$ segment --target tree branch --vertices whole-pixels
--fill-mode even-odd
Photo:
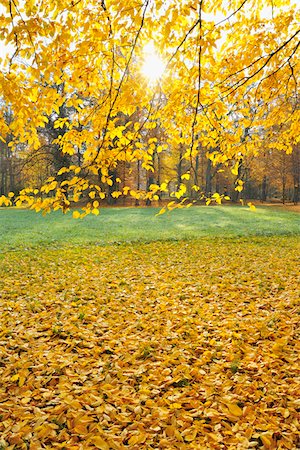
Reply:
[[[266,67],[273,57],[289,44],[300,32],[300,28],[286,41],[279,47],[275,50],[269,54],[266,60],[255,72],[248,76],[243,77],[227,89],[222,92],[224,93],[229,90],[231,91],[223,97],[222,95],[222,99],[226,98],[229,96],[246,83],[253,78],[258,74]],[[230,75],[224,80],[217,85],[222,85],[225,81],[256,64],[260,60],[265,58],[261,56],[256,60],[249,65]],[[300,40],[289,57],[289,60],[294,54],[297,50],[300,44]]]

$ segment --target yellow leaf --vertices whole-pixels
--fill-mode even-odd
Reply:
[[[113,198],[117,198],[121,196],[122,194],[123,193],[119,191],[115,191],[111,193],[111,195]]]
[[[233,173],[231,174],[238,175],[239,164],[238,160],[235,165],[232,169],[231,171]]]
[[[182,407],[183,406],[179,403],[174,403],[170,405],[170,409],[181,409]]]
[[[141,444],[141,443],[145,442],[146,438],[147,438],[147,434],[143,433],[140,433],[132,436],[131,437],[128,442],[129,445]]]
[[[84,435],[88,433],[88,423],[78,421],[75,425],[72,430],[74,434],[75,433]]]
[[[235,189],[235,191],[242,192],[244,183],[242,180],[237,180],[237,184],[236,182],[237,185]]]
[[[237,417],[242,416],[243,412],[241,408],[236,404],[227,403],[229,404],[225,405],[228,407],[229,411],[232,415],[237,416]]]
[[[8,195],[9,199],[10,198],[14,197],[14,193],[13,192],[9,192]]]
[[[283,413],[283,417],[286,418],[288,418],[290,415],[290,411],[287,409],[285,409]]]
[[[81,215],[79,211],[74,211],[73,214],[73,218],[76,219],[77,219],[81,217]]]
[[[99,215],[99,210],[97,208],[94,208],[94,210],[93,208],[91,212],[93,212],[91,213],[97,216]]]
[[[273,442],[272,435],[269,433],[265,433],[267,434],[262,434],[261,433],[260,438],[265,448],[270,449],[275,449],[274,444],[274,440]]]
[[[185,441],[190,442],[194,441],[197,435],[198,431],[197,429],[192,429],[190,433],[185,435],[184,438]]]
[[[167,211],[165,210],[167,209],[163,208],[155,215],[158,216],[163,214]]]
[[[235,188],[235,191],[242,192],[243,188],[243,186],[239,185]]]
[[[60,175],[64,173],[69,172],[69,169],[65,167],[62,167],[57,173],[57,175]]]
[[[18,384],[21,388],[24,384],[26,379],[25,375],[21,374],[19,378]]]
[[[171,426],[167,426],[165,429],[165,432],[168,437],[173,437],[175,434],[176,429],[173,425],[169,425]]]
[[[175,201],[172,201],[167,204],[167,208],[170,210],[175,209],[176,206]]]
[[[256,211],[256,208],[254,204],[250,202],[247,203],[247,204],[249,207],[251,211]]]
[[[180,431],[176,429],[174,434],[177,440],[183,442],[184,442],[184,440],[180,432],[178,432]]]
[[[183,180],[189,180],[190,178],[190,174],[188,173],[186,173],[182,175],[181,178]]]
[[[100,436],[93,436],[95,437],[91,438],[90,442],[95,445],[96,448],[102,450],[110,450],[110,448],[107,442],[103,440]]]

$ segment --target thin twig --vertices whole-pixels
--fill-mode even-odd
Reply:
[[[19,45],[18,36],[15,30],[14,23],[14,18],[12,10],[12,0],[9,0],[9,11],[12,23],[16,48],[15,51],[11,57],[9,61],[9,70],[10,70],[13,60],[17,55],[19,51]]]
[[[146,0],[143,12],[142,17],[141,23],[137,32],[132,46],[131,51],[124,70],[120,81],[118,86],[116,89],[116,94],[111,102],[109,110],[107,115],[102,137],[101,142],[99,145],[95,156],[90,164],[91,165],[96,161],[104,145],[108,129],[108,125],[112,117],[113,109],[115,105],[120,94],[121,90],[123,84],[129,68],[138,40],[144,24],[146,13],[150,0]],[[112,90],[112,83],[111,88]]]
[[[230,90],[229,93],[222,97],[222,99],[226,98],[229,96],[246,83],[253,78],[258,74],[267,66],[271,59],[285,47],[300,33],[300,28],[286,41],[279,47],[268,55],[268,57],[266,60],[255,72],[248,76],[243,77],[235,83],[229,88],[222,92],[226,92],[226,90]],[[261,59],[264,57],[261,57],[249,65],[229,76],[224,80],[220,83],[218,85],[222,84],[230,78],[252,66]],[[300,40],[289,57],[291,58],[297,50],[300,44]]]

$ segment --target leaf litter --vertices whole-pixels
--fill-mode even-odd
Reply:
[[[296,238],[266,238],[154,243],[100,247],[75,248],[6,253],[1,261],[0,408],[0,449],[89,449],[116,450],[127,449],[295,449],[300,447],[299,402],[299,280],[299,243]]]

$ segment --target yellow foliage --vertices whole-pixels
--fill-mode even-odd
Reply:
[[[235,416],[242,416],[243,412],[241,408],[236,404],[232,404],[231,403],[227,404],[227,405],[229,412]]]
[[[256,211],[256,207],[255,206],[252,202],[248,202],[247,204],[249,207],[251,211]]]
[[[110,450],[110,447],[107,442],[102,439],[103,438],[99,436],[95,436],[90,439],[90,443],[92,443],[97,449],[104,450]]]
[[[299,113],[296,103],[300,65],[297,56],[299,32],[299,12],[291,0],[274,2],[271,14],[267,14],[265,4],[256,0],[225,2],[207,1],[195,6],[191,1],[145,2],[141,5],[134,1],[87,2],[39,2],[38,8],[33,1],[16,0],[1,13],[0,22],[3,42],[13,49],[11,57],[3,58],[1,85],[3,102],[12,113],[8,124],[6,119],[8,111],[3,105],[0,115],[1,143],[15,149],[21,145],[25,152],[43,150],[54,144],[74,162],[77,154],[82,156],[82,165],[60,169],[56,175],[68,174],[71,169],[75,175],[90,176],[100,176],[102,183],[112,186],[113,182],[108,174],[122,163],[141,163],[142,168],[154,173],[157,169],[157,158],[180,161],[186,165],[182,180],[191,180],[196,159],[203,150],[219,172],[223,170],[220,165],[231,166],[233,176],[238,176],[239,166],[244,157],[275,150],[290,153],[299,141]],[[146,50],[152,46],[145,37],[155,36],[156,57],[161,57],[164,68],[159,78],[155,79],[155,65],[150,57],[147,62]],[[56,196],[55,202],[36,204],[36,209],[64,207],[64,198]],[[54,139],[45,146],[40,129],[51,127],[55,130]],[[73,197],[75,186],[83,190],[79,176],[72,184],[68,182],[63,186]],[[52,195],[54,190],[60,186],[49,188],[49,181],[41,192]],[[186,194],[180,186],[174,195],[179,199]],[[144,73],[142,69],[144,63],[148,63],[150,72]],[[130,23],[130,34],[121,32]],[[241,192],[243,186],[237,183],[236,190]],[[203,14],[199,22],[199,6]]]
[[[190,178],[190,173],[186,173],[182,175],[181,178],[183,180],[189,180]]]
[[[79,211],[74,211],[73,214],[73,218],[75,218],[76,219],[81,217],[81,215]]]
[[[0,365],[1,381],[0,396],[1,400],[0,443],[6,448],[21,447],[29,439],[31,447],[75,448],[83,442],[92,448],[121,450],[127,447],[139,449],[147,446],[167,449],[182,448],[247,448],[263,446],[269,449],[298,447],[298,393],[298,305],[299,293],[295,284],[299,246],[297,238],[266,237],[235,240],[205,240],[141,243],[122,245],[67,247],[5,252],[0,262],[1,296],[0,335],[0,349],[5,365]],[[285,433],[277,432],[284,425]]]

